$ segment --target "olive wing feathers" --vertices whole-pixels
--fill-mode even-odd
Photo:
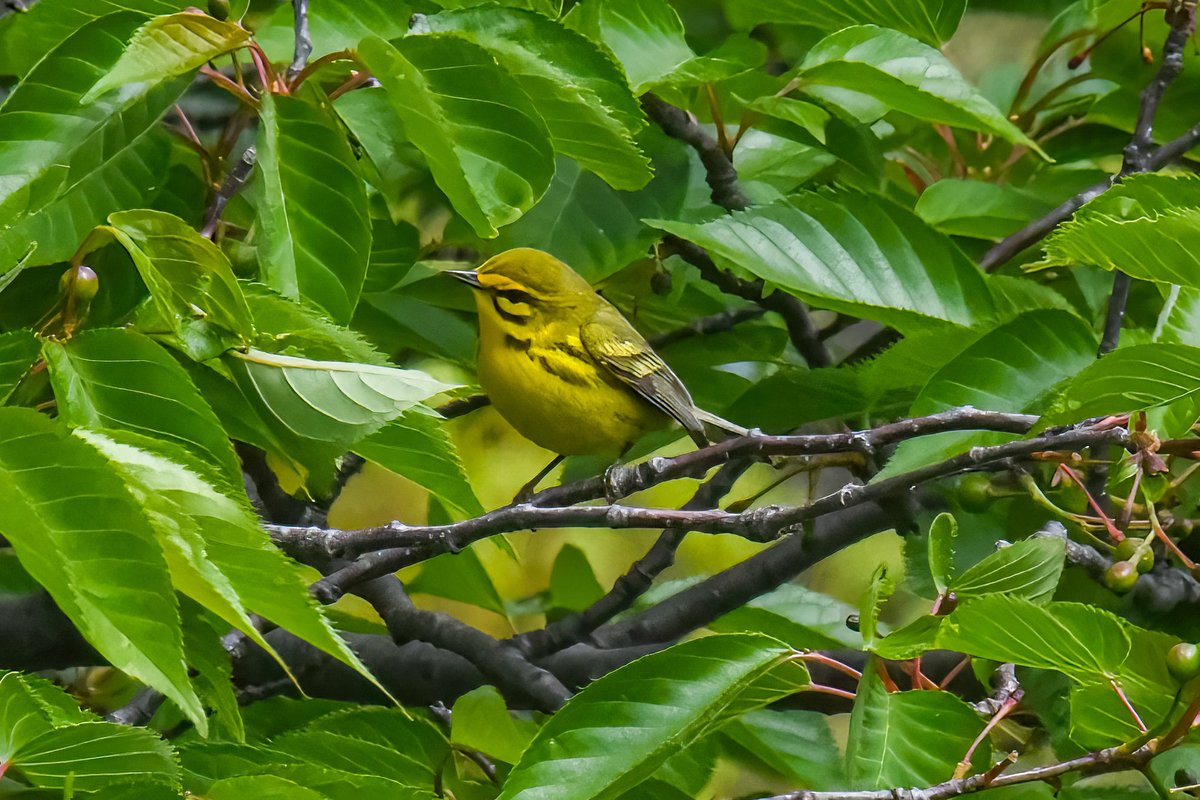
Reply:
[[[581,339],[588,354],[613,375],[658,409],[679,422],[699,446],[708,444],[702,423],[697,419],[694,403],[687,389],[664,361],[653,350],[643,337],[611,306],[604,303],[581,329]]]

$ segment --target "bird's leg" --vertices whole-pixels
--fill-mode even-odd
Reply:
[[[557,455],[541,470],[529,481],[522,487],[513,499],[513,503],[526,503],[531,499],[538,484],[559,464],[564,460],[564,455]]]
[[[605,489],[605,501],[611,505],[629,493],[620,484],[617,478],[617,470],[624,465],[625,458],[634,445],[632,441],[623,447],[616,461],[605,469],[603,476]]]

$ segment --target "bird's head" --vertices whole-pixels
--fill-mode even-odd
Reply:
[[[494,310],[501,320],[520,325],[541,318],[565,316],[596,301],[596,295],[588,283],[566,264],[545,252],[530,248],[514,248],[494,256],[476,270],[449,270],[449,274],[476,289],[478,305],[481,311]]]

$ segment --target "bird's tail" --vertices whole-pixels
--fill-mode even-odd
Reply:
[[[719,429],[736,436],[746,436],[750,434],[749,430],[702,409],[694,408],[693,413],[697,420],[705,424]]]

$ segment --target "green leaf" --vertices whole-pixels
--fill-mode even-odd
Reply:
[[[84,437],[117,464],[149,510],[158,512],[177,527],[166,531],[174,540],[162,542],[174,570],[182,576],[180,588],[231,624],[241,628],[270,653],[271,647],[258,635],[243,608],[265,618],[374,680],[346,643],[336,633],[310,594],[304,571],[272,544],[246,501],[226,495],[202,480],[186,452],[173,447],[167,458],[139,447],[145,439],[124,437],[119,442],[97,434],[84,433]],[[171,549],[179,553],[172,559]]]
[[[400,287],[420,257],[420,232],[412,225],[404,222],[396,223],[377,219],[372,222],[372,248],[369,260],[367,277],[364,286],[364,294],[375,292],[386,292]],[[360,95],[364,93],[354,92],[348,96]]]
[[[228,260],[216,246],[174,215],[150,210],[117,212],[109,216],[109,225],[100,229],[109,233],[128,251],[151,294],[157,311],[154,319],[175,333],[179,347],[195,360],[207,360],[234,346],[245,345],[253,335],[249,310]]]
[[[1130,652],[1130,640],[1120,620],[1109,612],[1086,605],[1073,603],[1054,603],[1041,607],[1026,599],[1002,595],[989,595],[964,602],[950,615],[938,638],[938,644],[974,656],[1041,669],[1056,670],[1078,681],[1089,682],[1116,673]]]
[[[16,330],[0,335],[0,404],[5,403],[35,363],[41,348],[41,344],[30,330]]]
[[[895,591],[897,587],[895,580],[889,577],[887,564],[880,564],[876,569],[859,607],[859,627],[864,645],[869,648],[875,643],[880,632],[880,623],[879,616],[883,606]]]
[[[453,510],[464,517],[472,517],[483,513],[483,509],[475,495],[451,439],[439,417],[418,410],[404,414],[354,446],[355,452],[367,459],[422,486]]]
[[[503,5],[507,7],[534,10],[552,19],[556,19],[561,13],[563,0],[505,0]],[[434,0],[441,7],[447,9],[455,9],[494,4],[494,0]]]
[[[119,57],[125,40],[143,17],[125,12],[98,19],[79,30],[48,54],[0,106],[0,214],[6,225],[0,232],[0,271],[7,271],[27,251],[30,241],[38,241],[37,264],[67,259],[78,244],[78,237],[126,201],[151,195],[165,172],[165,138],[150,133],[162,112],[176,100],[189,81],[181,79],[143,83],[87,104],[80,99]]]
[[[747,713],[727,726],[721,733],[738,744],[749,755],[799,785],[818,790],[828,790],[842,787],[846,784],[842,753],[835,740],[830,724],[830,718],[824,714],[808,711],[762,709]]]
[[[479,751],[510,764],[516,764],[533,737],[528,727],[518,726],[510,714],[503,698],[493,686],[483,686],[464,695],[456,700],[453,706],[450,741],[459,746]]]
[[[698,57],[686,41],[684,27],[676,11],[664,0],[588,0],[574,6],[564,21],[567,25],[607,48],[622,65],[635,94],[639,95],[660,86],[680,88],[718,81],[739,74],[762,63],[765,53],[761,44],[739,35],[730,36],[714,52]]]
[[[1089,264],[1109,270],[1119,269],[1134,278],[1193,287],[1200,287],[1200,260],[1195,249],[1200,243],[1200,178],[1189,176],[1144,175],[1131,176],[1086,205],[1044,241],[1045,257],[1036,267]]]
[[[258,258],[263,282],[286,297],[311,303],[327,312],[337,323],[348,323],[359,297],[369,259],[371,234],[365,186],[358,175],[354,156],[344,134],[334,125],[328,110],[294,97],[263,94],[260,116],[257,193]]]
[[[777,23],[810,27],[829,32],[864,23],[870,23],[894,29],[934,46],[939,46],[949,40],[954,33],[966,8],[966,0],[889,0],[883,3],[860,4],[839,2],[835,0],[777,0],[767,3],[756,0],[733,0],[724,6],[732,24],[739,29],[749,29],[763,23]]]
[[[838,105],[847,105],[862,111],[856,115],[862,122],[872,122],[889,110],[896,110],[916,118],[993,135],[1043,155],[1041,149],[959,74],[956,68],[936,49],[900,32],[872,25],[860,25],[839,31],[818,42],[808,53],[794,77],[806,93]]]
[[[819,105],[789,97],[768,96],[756,98],[745,105],[749,110],[792,123],[805,131],[822,144],[826,144],[826,126],[830,121],[832,115]]]
[[[554,178],[542,200],[527,214],[501,231],[495,242],[495,252],[518,246],[534,247],[549,252],[567,263],[592,283],[599,281],[644,255],[659,235],[642,221],[648,217],[674,217],[681,213],[687,186],[679,174],[687,170],[687,157],[678,146],[656,136],[654,140],[656,177],[640,192],[623,192],[615,190],[571,160],[559,157]]]
[[[331,713],[312,722],[307,727],[308,732],[327,733],[372,743],[391,751],[390,764],[387,770],[381,770],[376,774],[385,775],[391,771],[394,780],[423,788],[427,792],[431,792],[440,768],[449,754],[449,746],[445,735],[429,721],[412,718],[403,708],[366,707],[358,706]],[[336,757],[326,756],[316,759],[322,763],[336,764]],[[283,742],[285,737],[277,737],[276,741]],[[353,769],[352,760],[348,769]]]
[[[405,584],[408,591],[413,594],[426,594],[473,605],[504,616],[508,613],[505,605],[481,560],[476,545],[457,554],[447,553],[423,562],[420,573]]]
[[[424,155],[407,139],[404,126],[389,100],[388,92],[381,87],[368,87],[340,95],[335,101],[334,110],[349,130],[356,155],[366,156],[358,160],[359,171],[384,202],[391,220],[397,224],[409,217],[411,209],[408,205],[413,199],[426,195],[432,188],[432,180]],[[364,285],[364,291],[378,291],[392,286]],[[376,248],[374,232],[380,223],[377,219],[373,224],[372,249]],[[369,264],[367,283],[371,283]]]
[[[1179,685],[1166,670],[1166,652],[1179,640],[1162,633],[1140,629],[1106,611],[1084,604],[1055,602],[1041,607],[1023,598],[995,594],[964,601],[941,626],[936,645],[991,660],[1060,672],[1073,681],[1070,698],[1072,736],[1086,747],[1106,746],[1140,736],[1140,731],[1114,688],[1119,686],[1147,726],[1156,727],[1171,711]]]
[[[97,721],[81,723],[49,731],[19,746],[9,759],[10,771],[35,786],[57,789],[70,786],[79,791],[93,791],[113,783],[137,778],[177,781],[178,769],[171,746],[147,729]]]
[[[912,691],[888,693],[872,663],[868,662],[858,689],[851,718],[846,757],[847,769],[853,786],[862,789],[878,789],[902,786],[929,786],[951,778],[955,768],[985,724],[964,700],[946,691]]]
[[[987,410],[1018,413],[1041,413],[1049,404],[1056,385],[1085,369],[1095,361],[1096,341],[1091,328],[1074,314],[1058,310],[1040,310],[1026,313],[990,331],[940,369],[930,378],[910,408],[910,416],[919,416],[968,405]],[[1018,438],[1012,434],[968,432],[944,433],[902,443],[878,478],[902,473],[968,450],[974,446],[993,445]]]
[[[571,544],[565,544],[554,560],[549,581],[550,603],[552,607],[577,612],[582,611],[606,593],[596,578],[586,553],[581,549]]]
[[[74,33],[96,19],[119,12],[136,12],[141,19],[181,10],[189,4],[186,0],[90,0],[83,2],[76,0],[48,0],[29,5],[22,13],[9,14],[0,21],[0,36],[6,45],[0,49],[0,73],[23,76],[47,54]]]
[[[555,152],[571,158],[616,189],[635,190],[644,187],[651,177],[648,160],[641,152],[632,138],[646,123],[634,98],[627,88],[620,68],[589,39],[535,12],[509,8],[488,7],[446,12],[424,18],[430,32],[454,33],[486,49],[532,98],[537,98],[537,108],[546,124]]]
[[[734,213],[703,224],[648,219],[650,225],[704,246],[720,266],[759,277],[796,295],[813,305],[872,319],[904,331],[927,326],[932,319],[969,327],[993,316],[996,307],[984,276],[948,239],[925,226],[910,213],[881,200],[849,192],[831,194],[804,193],[790,200]]]
[[[760,130],[750,129],[739,140],[734,155],[742,188],[756,203],[771,202],[782,198],[836,163],[838,159],[830,153],[820,148]]]
[[[653,654],[611,672],[580,691],[544,725],[504,784],[500,799],[612,798],[637,785],[669,757],[737,716],[793,692],[807,683],[807,670],[792,657],[792,651],[772,639],[758,635],[732,634],[712,636],[687,642]],[[588,765],[586,772],[579,769],[581,762]]]
[[[235,23],[220,21],[201,13],[185,12],[154,18],[137,30],[117,62],[81,99],[86,104],[109,91],[133,83],[162,80],[191,72],[218,56],[238,48],[249,39],[250,33]]]
[[[283,297],[266,287],[253,283],[241,284],[250,310],[257,343],[263,350],[319,360],[348,361],[388,367],[388,360],[355,330],[334,324],[323,314],[309,306]]]
[[[708,626],[717,632],[759,632],[780,640],[796,649],[813,649],[860,648],[861,636],[846,626],[847,619],[858,612],[857,608],[834,598],[793,583],[786,583],[773,591],[755,598],[739,608],[724,615]]]
[[[767,59],[767,48],[763,43],[747,35],[735,34],[726,38],[718,47],[702,56],[696,56],[646,88],[655,89],[663,87],[679,90],[720,82],[749,72],[762,66]]]
[[[854,420],[876,417],[896,417],[904,414],[930,376],[978,338],[978,332],[962,329],[948,329],[906,337],[868,363],[823,369],[784,368],[752,385],[725,414],[731,419],[766,430],[783,432],[809,422],[831,418]],[[804,393],[805,403],[799,405],[793,401],[796,392]]]
[[[1051,417],[1056,420],[1077,419],[1141,410],[1171,403],[1193,395],[1200,389],[1200,348],[1179,344],[1159,343],[1122,348],[1103,357],[1083,370],[1063,388],[1059,409]]]
[[[369,334],[372,340],[394,352],[403,352],[410,349],[446,359],[464,365],[474,365],[478,339],[478,329],[461,314],[419,299],[408,292],[391,291],[366,294],[354,323],[357,330]]]
[[[205,794],[206,800],[244,800],[248,797],[253,797],[259,800],[329,800],[328,796],[287,779],[269,775],[226,778],[213,783]]]
[[[872,652],[887,660],[901,661],[915,658],[937,647],[937,635],[945,618],[941,616],[925,615],[897,630],[882,639],[877,639],[870,648]]]
[[[242,488],[241,470],[226,433],[185,372],[162,347],[133,330],[99,329],[80,333],[67,342],[47,341],[43,347],[61,419],[73,427],[84,426],[96,429],[117,429],[157,437],[184,447],[207,464],[209,474],[216,473],[226,486]]]
[[[586,0],[574,6],[567,18],[568,25],[607,47],[622,65],[634,94],[639,95],[697,56],[685,40],[683,24],[675,10],[664,0]]]
[[[0,676],[0,763],[8,762],[20,746],[55,727],[49,718],[43,705],[34,693],[33,686],[43,679],[14,672],[2,672]]]
[[[245,740],[245,731],[238,701],[234,688],[231,658],[223,644],[223,638],[229,631],[228,624],[215,615],[206,612],[196,603],[186,600],[180,603],[186,658],[195,675],[194,680],[197,691],[206,707],[211,709],[212,730],[215,738],[241,742]]]
[[[1051,205],[1012,186],[973,180],[947,178],[933,183],[921,193],[914,210],[928,224],[946,234],[993,240],[1005,237],[1051,209]]]
[[[112,664],[162,692],[179,705],[202,732],[206,728],[205,714],[186,673],[179,616],[165,558],[151,531],[150,522],[109,462],[91,446],[67,433],[65,428],[28,409],[0,409],[0,489],[7,500],[0,509],[0,533],[10,541],[24,567],[49,593],[86,638]]]
[[[514,78],[505,73],[486,50],[446,33],[402,38],[395,46],[375,37],[365,39],[358,50],[374,76],[382,82],[410,140],[425,154],[436,182],[459,213],[481,237],[494,237],[498,227],[515,221],[543,195],[554,173],[553,152],[549,134],[538,110]]]
[[[945,593],[953,578],[955,570],[954,559],[954,543],[958,533],[958,523],[952,514],[943,512],[934,519],[930,526],[928,538],[928,561],[936,591],[940,594]]]
[[[1200,289],[1176,286],[1170,289],[1167,300],[1159,317],[1155,332],[1155,341],[1177,343],[1200,347]]]
[[[365,740],[359,734],[358,726],[347,726],[349,730],[310,729],[283,735],[273,741],[273,747],[294,761],[318,764],[346,774],[364,774],[385,779],[393,783],[394,790],[409,789],[405,793],[428,797],[433,787],[436,764],[425,763],[422,753],[412,753],[381,743]]]
[[[305,438],[338,444],[347,449],[424,400],[455,387],[441,382],[418,370],[393,368],[359,363],[313,360],[268,353],[252,349],[247,352],[227,354],[222,361],[247,398],[257,398],[257,407],[271,424]]]
[[[1027,598],[1035,603],[1049,601],[1056,589],[1064,566],[1065,542],[1058,537],[1035,537],[1006,546],[987,556],[950,582],[950,588],[960,599],[988,594],[999,594]]]

